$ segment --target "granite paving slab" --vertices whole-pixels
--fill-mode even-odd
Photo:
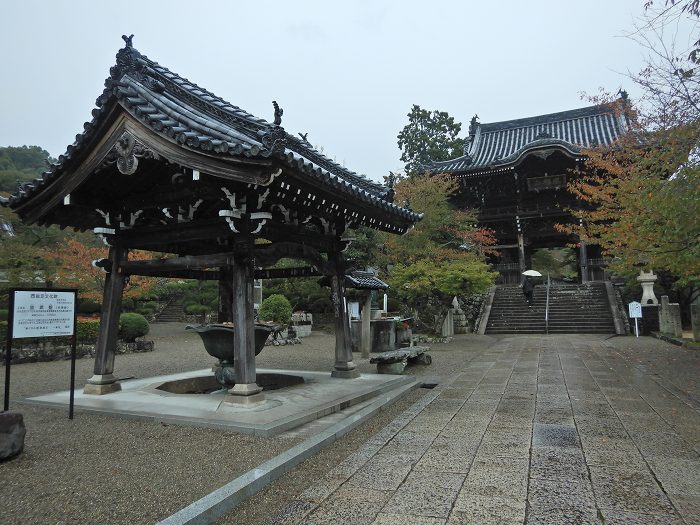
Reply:
[[[590,469],[593,488],[597,504],[601,508],[612,508],[646,514],[673,514],[673,506],[662,489],[648,470],[639,470],[626,467],[617,467],[597,465],[591,465]]]
[[[642,467],[645,465],[643,458],[632,440],[628,438],[621,439],[596,436],[583,436],[582,437],[582,443],[587,465],[631,466],[632,465]]]
[[[526,523],[529,525],[601,525],[597,509],[594,507],[576,508],[572,507],[561,508],[549,507],[529,507],[527,513],[527,519]]]
[[[675,459],[700,460],[700,457],[691,444],[676,433],[670,432],[631,432],[630,436],[645,457],[664,458]]]
[[[578,434],[575,426],[561,425],[553,424],[535,423],[533,426],[532,447],[579,447],[580,445]]]
[[[665,491],[669,493],[700,498],[700,459],[686,459],[682,457],[661,457],[657,456],[648,459],[649,464],[654,474]]]
[[[602,508],[601,514],[605,520],[605,525],[684,525],[684,522],[674,513],[660,515],[648,514],[642,514],[614,509]]]
[[[700,509],[700,460],[695,449],[700,439],[688,437],[700,427],[700,416],[657,381],[613,352],[611,343],[591,336],[557,336],[553,337],[504,337],[486,353],[455,374],[454,382],[435,389],[435,399],[413,412],[410,421],[396,427],[394,438],[386,438],[380,451],[375,447],[364,465],[339,484],[340,478],[323,482],[336,485],[331,496],[317,503],[308,492],[296,499],[301,514],[318,505],[301,523],[325,523],[329,520],[357,519],[347,523],[403,524],[516,524],[520,525],[613,524],[686,525],[697,522]],[[387,499],[379,511],[371,502],[366,514],[343,514],[330,510],[323,514],[320,510],[347,487],[381,492]]]
[[[528,458],[501,458],[488,456],[489,459],[477,458],[472,465],[463,488],[466,493],[477,495],[524,499],[527,493],[528,463]]]
[[[465,493],[460,493],[455,502],[454,509],[447,523],[451,525],[464,525],[477,523],[481,525],[522,524],[525,518],[526,501],[517,499],[483,496]]]
[[[403,514],[380,513],[372,524],[373,525],[406,525],[408,521],[412,525],[445,525],[447,519],[422,516],[417,516],[413,515],[409,518]]]
[[[384,512],[391,513],[443,518],[448,517],[465,476],[461,474],[434,472],[412,472],[408,477],[405,482],[394,494],[383,509]]]
[[[591,508],[595,507],[594,495],[588,480],[577,482],[558,480],[535,478],[531,478],[529,483],[527,499],[530,507],[534,509],[541,508],[556,508],[560,509],[569,508]]]
[[[532,448],[532,454],[530,460],[530,477],[576,483],[577,482],[588,482],[588,471],[582,451],[577,448],[545,447]]]
[[[391,493],[387,491],[381,491],[344,486],[336,492],[334,496],[325,501],[323,506],[318,507],[305,517],[301,523],[305,525],[336,525],[342,523],[361,525],[370,525],[374,520],[389,497]]]

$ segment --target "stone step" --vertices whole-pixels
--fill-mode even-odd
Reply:
[[[549,297],[549,321],[548,325],[550,333],[614,333],[615,329],[609,304],[607,292],[603,283],[596,283],[585,285],[570,285],[551,287]],[[487,324],[486,333],[545,333],[544,315],[547,308],[547,294],[545,286],[536,286],[533,295],[533,308],[528,308],[520,286],[497,287]]]

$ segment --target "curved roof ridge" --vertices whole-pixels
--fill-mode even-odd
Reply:
[[[371,202],[381,201],[391,209],[402,209],[392,203],[392,193],[390,189],[362,175],[345,168],[316,150],[306,140],[302,141],[288,134],[280,125],[260,119],[180,76],[146,57],[128,43],[117,52],[115,65],[110,68],[110,74],[92,112],[92,120],[84,124],[82,133],[76,135],[75,140],[48,170],[42,174],[42,178],[22,185],[1,205],[14,204],[43,188],[65,169],[67,164],[92,136],[99,120],[113,103],[118,104],[146,125],[192,148],[223,154],[267,157],[274,153],[284,160],[291,151],[303,157],[313,170],[324,170],[341,180],[338,189],[355,194]]]
[[[625,119],[620,117],[616,110],[617,105],[624,110],[625,99],[621,98],[615,102],[525,118],[489,123],[479,123],[475,125],[475,131],[469,138],[469,144],[464,155],[447,161],[434,162],[428,167],[428,171],[453,173],[468,172],[484,172],[513,164],[529,151],[543,147],[560,148],[571,154],[579,154],[580,149],[600,145],[609,146],[622,134],[626,132]]]
[[[479,128],[485,133],[507,129],[514,129],[528,127],[540,124],[547,124],[572,120],[604,114],[610,114],[614,110],[607,104],[596,105],[541,115],[488,123],[478,123]]]

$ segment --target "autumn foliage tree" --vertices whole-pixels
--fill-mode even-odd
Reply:
[[[456,209],[449,199],[459,188],[453,179],[443,175],[421,175],[399,181],[395,188],[397,202],[407,204],[415,211],[423,213],[423,219],[403,236],[387,236],[385,243],[385,262],[393,266],[388,278],[392,293],[401,303],[418,312],[425,325],[434,331],[438,330],[454,296],[467,296],[482,293],[492,284],[495,277],[484,260],[484,254],[490,250],[489,246],[496,242],[491,231],[476,227],[475,213]]]
[[[68,238],[59,250],[54,249],[49,252],[55,262],[54,285],[62,287],[79,288],[81,298],[101,301],[106,274],[102,269],[92,265],[93,261],[107,257],[107,247],[86,243],[74,238]],[[131,276],[124,292],[124,297],[138,298],[148,293],[155,284],[155,280],[147,277]],[[134,251],[129,254],[130,259],[138,260],[152,258],[148,252]]]
[[[697,33],[692,39],[695,43],[677,50],[677,43],[665,39],[667,26],[677,24],[680,17],[690,17],[693,31],[697,32],[700,13],[697,2],[677,2],[672,0],[665,3],[655,12],[648,12],[644,22],[634,33],[634,37],[649,53],[646,67],[639,74],[629,76],[642,90],[643,95],[636,106],[613,104],[616,110],[625,112],[632,129],[611,148],[584,151],[588,158],[583,173],[570,184],[570,190],[588,206],[582,210],[572,210],[581,221],[580,226],[568,226],[560,228],[581,235],[582,240],[600,245],[610,261],[610,268],[617,273],[631,275],[641,267],[669,273],[674,276],[676,288],[700,290],[700,77]],[[611,103],[611,96],[595,102]],[[647,2],[647,8],[655,7],[653,2]]]

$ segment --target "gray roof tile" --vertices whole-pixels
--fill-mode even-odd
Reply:
[[[60,173],[68,160],[92,135],[97,121],[113,102],[117,102],[138,119],[158,132],[166,135],[189,147],[223,155],[242,155],[250,157],[268,157],[272,155],[324,183],[412,221],[419,220],[422,216],[392,203],[389,189],[332,161],[316,150],[307,142],[285,132],[282,128],[250,114],[154,62],[128,45],[117,53],[117,63],[110,71],[110,76],[105,82],[105,89],[96,102],[98,107],[92,111],[93,120],[84,124],[85,132],[77,136],[75,142],[42,177],[43,182],[23,185],[9,200],[11,207],[17,205]],[[278,137],[282,140],[268,140],[267,137]]]
[[[524,154],[534,149],[545,147],[557,146],[574,154],[579,154],[582,148],[611,145],[617,138],[629,128],[626,117],[610,105],[599,105],[579,109],[521,119],[490,123],[477,123],[474,132],[468,140],[464,155],[447,161],[435,162],[426,167],[429,171],[450,173],[461,172],[473,173],[502,168],[515,163]]]

